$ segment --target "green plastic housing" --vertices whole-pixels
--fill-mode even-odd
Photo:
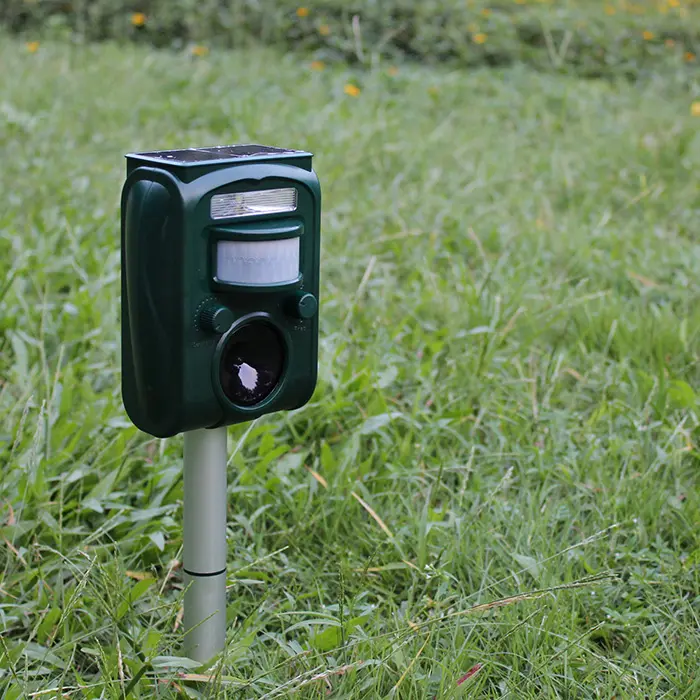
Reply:
[[[264,147],[249,147],[250,155],[225,156],[226,148],[207,158],[208,149],[127,155],[127,175],[121,199],[122,325],[122,391],[125,408],[136,427],[156,437],[168,437],[184,431],[228,425],[248,421],[266,413],[297,408],[308,402],[314,390],[317,376],[318,318],[312,297],[302,297],[312,303],[312,313],[293,313],[294,300],[310,293],[318,301],[319,277],[321,192],[309,153]],[[220,385],[218,368],[228,337],[244,324],[256,319],[274,326],[287,349],[284,370],[276,388],[263,400],[249,407],[231,403]],[[280,285],[228,284],[217,279],[215,253],[217,240],[261,240],[298,236],[300,278]],[[295,211],[212,219],[211,200],[213,195],[294,187],[298,193]],[[202,327],[202,310],[213,306],[226,308],[233,313],[233,327],[223,334]],[[178,155],[191,153],[197,156],[190,161]]]

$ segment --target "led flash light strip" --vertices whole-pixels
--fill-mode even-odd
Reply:
[[[293,188],[280,188],[248,192],[240,192],[214,195],[211,200],[210,211],[212,220],[254,215],[265,215],[295,211],[297,207],[297,190]]]

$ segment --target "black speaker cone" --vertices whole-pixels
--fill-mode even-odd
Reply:
[[[278,331],[265,321],[254,321],[238,328],[228,338],[222,354],[220,366],[220,382],[225,395],[232,403],[243,406],[254,406],[267,398],[279,383],[283,372],[286,356],[285,344]]]

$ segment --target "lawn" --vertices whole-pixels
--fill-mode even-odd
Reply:
[[[402,698],[700,698],[700,496],[698,487],[700,394],[700,117],[691,115],[700,87],[688,74],[668,68],[637,83],[540,73],[521,67],[467,70],[377,65],[365,72],[262,49],[199,56],[116,45],[32,45],[0,35],[0,252],[4,273],[0,286],[0,692],[3,698]],[[181,659],[182,439],[154,440],[131,427],[120,401],[119,200],[126,151],[252,141],[311,150],[324,191],[320,371],[317,394],[305,408],[229,429],[229,634],[223,663],[207,670]]]

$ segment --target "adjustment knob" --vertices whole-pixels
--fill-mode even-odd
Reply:
[[[222,334],[227,332],[233,324],[235,319],[232,311],[225,306],[215,303],[206,305],[200,313],[199,320],[202,329],[213,333]]]
[[[307,320],[311,318],[317,313],[318,307],[318,302],[315,296],[310,293],[299,292],[289,299],[287,305],[287,310],[289,314],[299,319]]]

